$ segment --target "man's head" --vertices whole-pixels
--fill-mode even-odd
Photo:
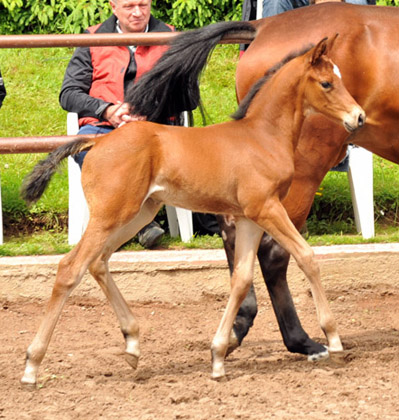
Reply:
[[[144,32],[150,18],[151,6],[151,0],[110,0],[110,2],[113,12],[118,19],[122,32]]]

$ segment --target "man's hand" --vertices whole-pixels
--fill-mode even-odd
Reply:
[[[145,117],[135,115],[131,115],[129,111],[129,104],[125,103],[120,103],[107,107],[103,114],[103,118],[110,122],[112,126],[116,128],[128,122],[141,120],[145,120]]]

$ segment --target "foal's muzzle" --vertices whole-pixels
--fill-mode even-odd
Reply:
[[[343,124],[345,128],[348,132],[353,132],[364,125],[366,121],[366,115],[363,109],[357,106],[344,118]]]

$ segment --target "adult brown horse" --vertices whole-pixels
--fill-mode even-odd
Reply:
[[[254,260],[263,234],[267,232],[292,254],[310,281],[320,324],[333,350],[343,350],[320,280],[320,274],[311,249],[292,224],[281,202],[287,194],[294,172],[294,153],[305,116],[309,113],[320,112],[338,122],[351,132],[364,125],[365,114],[345,88],[335,64],[325,54],[334,42],[335,38],[329,44],[325,38],[305,53],[285,61],[283,65],[261,79],[243,102],[233,121],[203,128],[191,128],[168,126],[145,121],[130,123],[102,137],[94,139],[79,139],[59,148],[38,164],[24,184],[23,193],[25,199],[30,202],[38,199],[62,160],[83,150],[89,150],[82,169],[82,183],[90,213],[88,226],[79,244],[60,262],[52,295],[43,321],[36,336],[28,350],[26,368],[22,383],[36,384],[37,372],[66,299],[81,280],[87,268],[98,282],[114,309],[125,337],[127,361],[135,368],[139,357],[138,324],[116,286],[108,269],[108,261],[113,252],[153,219],[161,206],[165,203],[198,211],[235,215],[237,230],[234,270],[230,297],[224,314],[212,343],[213,377],[220,378],[225,375],[224,360],[228,348],[234,320],[252,282]]]
[[[345,84],[350,92],[366,111],[368,117],[365,129],[349,136],[344,130],[321,115],[310,115],[305,122],[295,156],[295,176],[284,205],[297,228],[304,224],[318,187],[328,170],[344,157],[348,142],[359,145],[393,162],[399,162],[399,79],[396,72],[399,67],[399,55],[395,52],[399,41],[399,8],[369,6],[358,6],[341,3],[325,3],[293,10],[280,15],[252,22],[250,28],[244,29],[239,22],[226,23],[225,30],[213,35],[208,26],[199,31],[196,39],[185,45],[184,34],[177,38],[169,50],[154,69],[135,85],[128,99],[134,107],[133,112],[138,112],[156,121],[191,105],[190,98],[198,99],[197,77],[205,64],[208,53],[224,35],[240,31],[246,36],[252,33],[254,39],[238,64],[236,86],[238,101],[242,99],[254,83],[270,68],[291,50],[336,33],[340,34],[332,57],[339,67]],[[264,235],[258,253],[260,264],[284,341],[289,351],[306,354],[310,360],[316,359],[324,347],[310,339],[303,329],[296,313],[288,287],[286,278],[289,255],[270,238]],[[238,314],[234,327],[238,345],[245,336],[251,326],[257,310],[255,292],[251,289]],[[234,223],[227,219],[219,218],[229,265],[232,271],[234,256]],[[176,82],[176,73],[181,70],[180,83]],[[173,85],[168,82],[173,74]]]

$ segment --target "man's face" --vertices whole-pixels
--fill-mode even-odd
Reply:
[[[150,18],[151,6],[151,0],[110,0],[110,2],[113,12],[118,19],[122,32],[144,32]]]

